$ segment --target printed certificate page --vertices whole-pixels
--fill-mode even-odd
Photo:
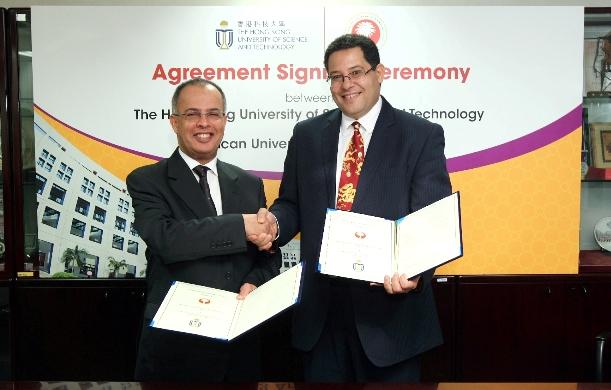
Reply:
[[[390,274],[392,267],[393,237],[394,222],[381,218],[350,212],[328,209],[327,211],[319,261],[319,271],[325,274],[367,281],[383,283],[384,276]]]
[[[170,289],[151,323],[153,327],[199,335],[218,339],[229,340],[254,327],[295,303],[299,297],[302,265],[298,264],[260,286],[248,295],[245,300],[237,300],[238,294],[231,292],[213,288],[181,282],[175,282]]]
[[[237,307],[243,302],[236,299],[237,294],[231,292],[183,282],[175,282],[170,289],[151,323],[151,326],[164,329],[195,334],[218,339],[228,339],[230,329]]]
[[[234,325],[229,333],[229,340],[258,325],[296,303],[299,296],[302,268],[302,264],[299,263],[288,270],[277,276],[256,289],[247,296],[242,304],[238,308]]]
[[[462,246],[460,216],[459,193],[457,192],[397,221],[397,248],[395,270],[400,273],[405,273],[409,278],[462,256],[463,252]]]

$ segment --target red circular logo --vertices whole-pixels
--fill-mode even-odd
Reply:
[[[381,32],[380,27],[378,23],[371,19],[366,18],[360,20],[355,23],[352,29],[352,34],[363,35],[371,39],[375,43],[377,44],[381,36]]]

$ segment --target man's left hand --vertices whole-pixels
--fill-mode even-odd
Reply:
[[[244,283],[241,287],[239,293],[237,297],[238,300],[244,300],[248,294],[255,290],[257,288],[255,285],[248,283]]]
[[[405,274],[400,274],[396,273],[391,277],[387,275],[384,279],[384,288],[389,295],[396,294],[407,293],[415,289],[418,285],[419,280],[420,276],[410,279],[407,278]]]

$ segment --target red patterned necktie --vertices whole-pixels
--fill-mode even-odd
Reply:
[[[364,160],[364,145],[362,136],[360,132],[360,122],[351,123],[354,128],[354,132],[343,159],[338,191],[336,208],[339,210],[350,211],[353,203],[357,188],[359,178]]]

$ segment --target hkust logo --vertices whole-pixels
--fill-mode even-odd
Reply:
[[[361,16],[354,21],[351,26],[350,31],[353,34],[363,35],[371,39],[378,46],[381,42],[382,38],[384,38],[384,33],[381,21],[377,18],[370,16]]]
[[[224,20],[220,22],[220,28],[216,28],[216,45],[221,49],[228,49],[232,46],[234,33],[232,29],[227,28],[228,26],[228,22]]]

